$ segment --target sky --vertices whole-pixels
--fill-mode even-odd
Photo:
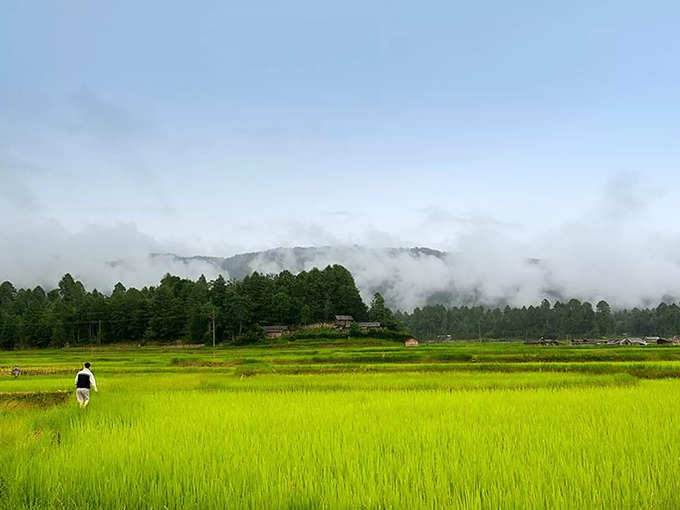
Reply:
[[[54,280],[56,272],[86,265],[128,256],[142,258],[149,250],[220,256],[280,246],[424,246],[453,251],[485,247],[475,260],[493,251],[493,266],[499,256],[558,260],[566,279],[605,272],[608,285],[633,272],[642,281],[664,281],[658,263],[643,271],[652,251],[669,271],[676,271],[678,164],[680,160],[680,33],[680,4],[671,1],[363,2],[199,2],[25,2],[0,0],[0,235],[6,247],[0,254],[0,279],[31,283]],[[609,261],[622,258],[628,261],[612,271]]]

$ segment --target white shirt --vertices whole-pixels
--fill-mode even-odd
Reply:
[[[77,384],[78,377],[80,374],[84,374],[89,376],[90,384],[96,393],[97,392],[97,388],[95,379],[93,374],[88,368],[84,368],[77,373],[75,379],[75,383]]]

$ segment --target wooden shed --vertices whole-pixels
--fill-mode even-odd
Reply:
[[[334,326],[339,329],[348,329],[353,321],[354,323],[354,318],[350,315],[335,315],[335,321]]]

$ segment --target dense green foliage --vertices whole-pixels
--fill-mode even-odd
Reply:
[[[553,304],[545,300],[538,306],[515,308],[507,306],[503,308],[469,307],[446,307],[442,305],[434,305],[417,308],[411,313],[398,313],[397,318],[405,324],[410,332],[421,338],[434,338],[440,335],[451,335],[455,338],[465,339],[480,338],[505,339],[588,337],[606,337],[616,335],[659,336],[671,336],[680,333],[680,307],[676,304],[661,304],[655,308],[639,308],[615,310],[605,301],[599,301],[594,309],[590,303],[573,299],[565,303],[557,302]]]
[[[464,508],[678,508],[680,483],[671,476],[680,454],[674,417],[680,411],[678,379],[647,380],[651,377],[680,377],[680,347],[532,346],[516,342],[460,343],[407,348],[389,342],[348,340],[343,346],[304,341],[286,345],[204,348],[108,346],[0,352],[0,508],[26,509],[131,508]],[[72,389],[74,370],[86,359],[92,361],[99,389],[87,410],[78,408]],[[16,380],[7,374],[15,363],[25,372]],[[70,390],[65,404],[60,397],[62,390]]]
[[[333,265],[322,270],[314,269],[294,275],[286,271],[276,275],[253,274],[237,282],[226,281],[221,276],[209,283],[204,277],[194,281],[167,274],[157,287],[126,288],[119,282],[109,296],[95,290],[88,292],[81,282],[75,280],[68,274],[62,278],[57,289],[46,292],[40,287],[16,290],[10,282],[0,283],[0,348],[38,347],[148,340],[163,341],[182,339],[197,343],[210,340],[211,313],[215,313],[216,341],[252,342],[262,338],[260,326],[270,324],[301,325],[332,320],[335,314],[348,314],[359,320],[367,320],[369,311],[360,296],[352,276],[343,266]]]
[[[326,325],[319,327],[311,327],[296,330],[284,336],[281,340],[285,342],[300,340],[312,340],[316,339],[333,340],[346,340],[349,334],[352,339],[372,338],[377,339],[399,341],[404,341],[412,336],[410,333],[403,331],[398,323],[394,322],[391,328],[389,323],[384,323],[387,327],[376,330],[362,330],[357,323],[353,323],[349,331],[339,329]]]

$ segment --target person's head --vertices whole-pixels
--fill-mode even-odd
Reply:
[[[89,362],[85,362],[84,365],[85,368],[89,369],[91,365],[90,364]]]

